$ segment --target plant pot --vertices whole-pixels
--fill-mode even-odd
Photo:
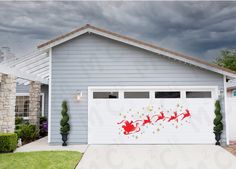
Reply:
[[[220,147],[220,142],[219,142],[221,138],[221,134],[222,132],[217,133],[219,132],[214,132],[215,136],[216,143],[215,144],[215,145],[219,145]]]
[[[62,146],[67,146],[67,143],[66,143],[68,139],[68,133],[61,133],[62,137],[62,142],[63,140]]]

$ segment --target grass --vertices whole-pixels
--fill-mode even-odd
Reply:
[[[18,153],[0,154],[0,169],[74,169],[75,167],[78,163],[82,156],[83,155],[79,152],[71,151],[43,151],[39,152],[34,152]]]

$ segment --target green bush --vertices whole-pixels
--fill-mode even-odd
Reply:
[[[218,99],[215,104],[215,113],[214,126],[215,124],[214,128],[214,132],[217,133],[221,133],[223,129],[223,123],[221,122],[223,117],[222,118],[221,109],[220,102]]]
[[[16,117],[15,120],[15,130],[17,131],[19,129],[22,124],[24,124],[24,121],[22,117]]]
[[[20,126],[19,130],[16,131],[17,135],[22,139],[23,144],[25,144],[31,142],[35,140],[39,137],[39,129],[35,126],[37,125],[28,124],[24,124]]]
[[[4,152],[4,153],[8,152],[12,152],[16,149],[17,145],[17,134],[13,133],[0,133],[0,152]]]
[[[68,122],[69,120],[69,116],[67,112],[68,112],[67,102],[65,101],[63,101],[62,104],[62,110],[61,112],[62,118],[60,122],[61,127],[60,130],[62,134],[68,134],[70,130],[70,126]]]
[[[24,121],[22,117],[16,117],[15,120],[15,125],[18,125],[24,123]]]

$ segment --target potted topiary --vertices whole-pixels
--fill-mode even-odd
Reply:
[[[61,112],[62,118],[60,122],[61,127],[60,130],[62,136],[62,140],[63,142],[62,146],[67,146],[67,142],[66,144],[68,137],[68,135],[70,130],[70,126],[68,122],[69,120],[69,116],[67,112],[68,112],[67,102],[65,101],[63,101],[62,104],[62,110]]]
[[[221,110],[220,102],[218,99],[215,104],[215,112],[214,127],[214,132],[216,141],[216,145],[220,145],[221,134],[223,129],[223,125],[221,121],[222,121],[222,117]]]

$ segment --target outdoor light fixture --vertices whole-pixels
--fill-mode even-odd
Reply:
[[[79,101],[81,100],[82,96],[82,91],[77,90],[76,100]]]

